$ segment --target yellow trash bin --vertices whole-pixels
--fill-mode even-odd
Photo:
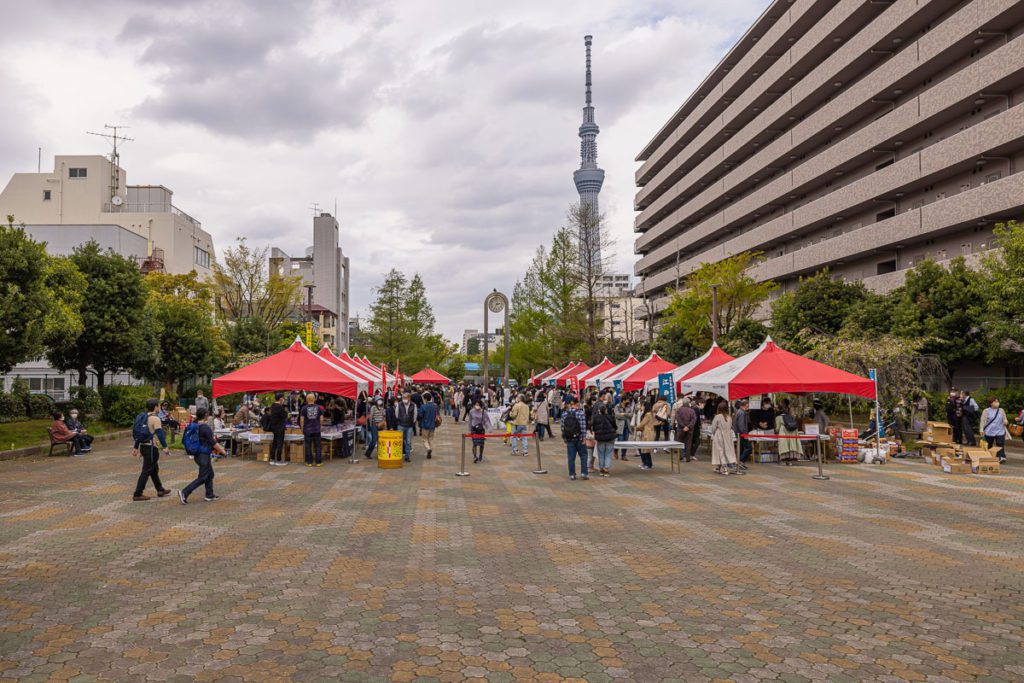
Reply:
[[[403,465],[403,435],[401,431],[395,431],[383,430],[378,432],[378,467],[387,469],[392,468],[401,468]]]

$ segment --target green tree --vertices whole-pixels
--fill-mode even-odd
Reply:
[[[685,328],[679,324],[672,321],[664,324],[656,338],[654,348],[663,359],[678,364],[684,363],[698,356],[706,350],[706,348],[698,348],[690,339]]]
[[[827,335],[804,332],[801,336],[808,357],[866,378],[872,368],[878,371],[879,400],[883,406],[894,406],[901,398],[909,400],[920,385],[917,361],[917,356],[923,345],[922,340],[904,339],[891,334],[835,337]]]
[[[769,334],[769,330],[763,323],[747,318],[740,321],[733,325],[727,334],[722,335],[718,341],[723,350],[736,357],[750,352],[758,348],[764,341]]]
[[[157,344],[157,355],[145,376],[159,381],[176,394],[177,385],[181,380],[195,375],[205,376],[224,366],[228,359],[225,353],[227,346],[213,322],[213,291],[211,285],[198,279],[197,274],[193,271],[187,275],[149,274],[146,278],[149,294],[147,310]]]
[[[367,320],[365,348],[356,349],[394,367],[396,361],[400,362],[404,375],[428,366],[438,368],[457,353],[458,347],[448,341],[434,330],[435,319],[422,278],[416,273],[410,281],[398,269],[392,269],[385,277],[383,284],[375,290],[376,296],[370,307],[370,314]]]
[[[68,258],[47,256],[44,243],[32,240],[21,226],[15,226],[13,216],[7,216],[7,224],[0,223],[0,331],[0,372],[6,372],[19,363],[41,357],[49,344],[58,342],[66,336],[78,336],[82,331],[80,309],[85,280]]]
[[[704,263],[687,277],[684,289],[673,294],[663,317],[668,328],[678,330],[692,347],[703,352],[711,344],[712,307],[712,285],[718,285],[717,292],[720,335],[727,336],[735,325],[745,320],[751,319],[759,307],[778,286],[772,281],[759,282],[748,274],[748,270],[761,260],[760,252],[744,252],[720,261]]]
[[[772,314],[772,335],[777,341],[797,353],[805,351],[803,332],[808,331],[826,335],[835,335],[843,326],[851,310],[867,298],[867,291],[861,282],[848,283],[840,279],[834,279],[826,268],[810,277],[802,278],[794,291],[778,297],[774,303]]]
[[[268,248],[251,249],[243,238],[239,238],[235,247],[226,249],[221,260],[214,264],[213,287],[219,316],[231,327],[241,325],[243,329],[227,333],[236,354],[262,351],[267,348],[267,335],[276,331],[301,304],[302,279],[297,276],[279,274],[269,266]],[[258,345],[257,338],[262,334],[263,345]],[[233,346],[236,341],[241,346]]]
[[[85,385],[88,371],[95,375],[98,388],[103,388],[107,374],[128,370],[144,375],[154,359],[154,340],[146,312],[147,290],[143,276],[134,262],[109,250],[103,253],[96,242],[91,241],[75,249],[70,259],[85,279],[80,312],[83,332],[54,341],[47,352],[47,358],[54,367],[62,371],[77,370],[79,385]]]
[[[907,339],[924,340],[921,352],[935,354],[948,366],[968,360],[983,360],[986,355],[986,334],[982,325],[986,299],[989,289],[983,274],[969,269],[962,257],[957,257],[946,267],[927,260],[907,271],[905,284],[894,293],[895,303],[891,314],[893,329],[898,335]]]
[[[990,362],[1001,360],[1019,361],[1024,353],[1024,303],[1020,294],[1024,291],[1024,225],[1014,221],[996,224],[994,232],[994,249],[983,259],[981,271],[985,285],[982,292],[984,303],[978,316],[982,320],[987,341],[985,347],[985,361]]]

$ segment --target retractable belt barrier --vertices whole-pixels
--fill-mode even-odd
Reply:
[[[529,434],[514,434],[503,432],[502,433],[482,434],[467,433],[462,435],[462,441],[460,465],[460,471],[456,472],[455,476],[464,477],[471,475],[466,470],[465,466],[466,458],[466,439],[487,439],[500,438],[504,439],[513,438],[526,438],[533,437],[535,444],[535,451],[537,455],[537,468],[531,472],[537,474],[546,474],[547,470],[543,469],[541,458],[540,440],[536,432]]]

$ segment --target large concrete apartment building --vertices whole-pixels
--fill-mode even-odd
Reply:
[[[313,218],[313,245],[306,248],[303,256],[293,256],[276,247],[272,248],[269,258],[269,269],[281,275],[300,276],[304,285],[313,285],[314,317],[316,321],[320,341],[338,350],[348,349],[349,343],[349,309],[350,263],[339,244],[339,223],[331,213],[322,212]]]
[[[195,270],[200,276],[211,276],[215,253],[212,238],[202,227],[200,222],[173,204],[173,191],[161,185],[128,185],[126,171],[106,157],[98,155],[57,155],[53,171],[36,173],[15,173],[0,194],[0,219],[12,214],[36,240],[46,240],[49,253],[68,254],[74,247],[92,240],[125,256],[133,257],[146,269],[182,274]]]
[[[836,277],[862,280],[871,289],[883,292],[901,284],[907,269],[927,258],[941,263],[960,255],[973,257],[991,248],[994,223],[1024,215],[1024,3],[1017,0],[775,0],[637,156],[635,211],[638,293],[662,310],[670,290],[701,264],[749,250],[763,251],[765,260],[753,269],[757,279],[773,279],[790,290],[801,278],[827,266]]]

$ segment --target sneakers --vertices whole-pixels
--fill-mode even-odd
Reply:
[[[204,499],[205,501],[210,502],[214,501],[219,499],[220,497],[216,495],[211,495],[213,496],[206,496]]]
[[[306,463],[306,467],[313,467],[313,464],[311,463]]]
[[[317,467],[322,467],[323,462],[319,462],[314,465]]]
[[[582,474],[580,478],[583,480],[589,480],[589,475],[587,474]]]
[[[135,495],[137,496],[133,496],[133,501],[139,502],[140,501],[146,501],[150,499],[150,497],[145,495]]]
[[[181,489],[178,492],[178,496],[181,504],[183,505],[187,505],[187,498]]]
[[[576,475],[569,475],[569,479],[572,481],[574,481],[577,479]]]
[[[163,491],[158,491],[157,495],[161,498],[166,496],[170,494],[172,490],[161,490]]]
[[[641,464],[640,469],[645,470],[651,470],[652,468],[650,466],[642,465]]]

